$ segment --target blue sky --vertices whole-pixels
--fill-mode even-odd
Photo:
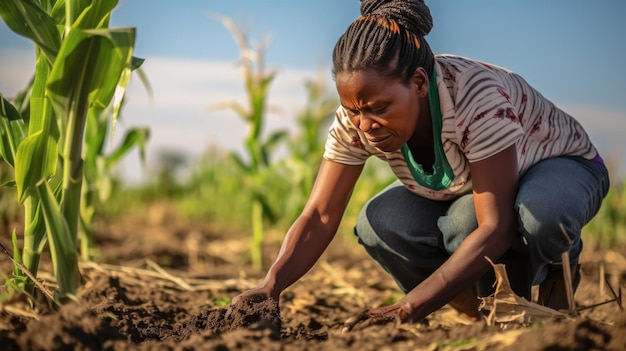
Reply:
[[[279,112],[270,115],[267,129],[292,127],[293,117],[303,106],[305,98],[303,81],[323,73],[333,93],[329,70],[332,47],[349,23],[358,17],[360,1],[354,0],[326,0],[304,1],[282,0],[208,0],[202,1],[120,0],[111,20],[111,27],[133,26],[137,28],[136,55],[146,59],[144,68],[154,88],[155,99],[150,103],[140,83],[131,82],[121,128],[145,124],[154,130],[149,150],[153,156],[159,149],[174,148],[197,155],[213,144],[226,149],[240,150],[246,128],[237,116],[227,111],[212,111],[209,107],[225,99],[244,100],[241,76],[236,64],[240,52],[227,30],[207,14],[214,13],[230,17],[242,27],[247,27],[251,38],[259,41],[266,37],[272,38],[266,51],[266,64],[279,72],[270,92],[270,103],[278,107]],[[433,0],[429,4],[435,24],[427,39],[435,52],[457,54],[490,62],[516,71],[559,106],[579,119],[591,135],[605,157],[617,160],[620,172],[626,169],[625,142],[626,126],[626,72],[622,63],[626,54],[626,2],[619,0],[584,1],[580,0],[483,0],[479,1]],[[32,47],[30,42],[12,33],[0,23],[0,93],[10,96],[26,84],[32,72]],[[137,159],[130,159],[125,171],[134,179],[145,177],[136,167]]]

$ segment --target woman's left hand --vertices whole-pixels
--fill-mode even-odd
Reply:
[[[344,322],[342,332],[347,332],[353,330],[355,327],[362,328],[372,325],[378,325],[385,324],[396,321],[405,322],[413,321],[412,320],[413,311],[409,304],[402,300],[394,304],[370,309],[350,318]]]

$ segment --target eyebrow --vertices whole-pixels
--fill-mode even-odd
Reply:
[[[360,110],[355,108],[350,108],[342,104],[340,104],[344,109],[349,111],[353,111]]]

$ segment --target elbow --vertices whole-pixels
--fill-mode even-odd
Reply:
[[[490,251],[489,249],[491,259],[497,259],[508,250],[509,250],[518,234],[518,229],[517,222],[514,216],[509,217],[511,218],[502,218],[498,221],[491,224],[482,225],[486,233],[490,233]]]

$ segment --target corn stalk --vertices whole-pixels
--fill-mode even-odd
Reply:
[[[238,28],[230,18],[214,16],[227,28],[238,45],[241,53],[241,61],[244,77],[244,84],[248,100],[247,107],[233,101],[221,102],[220,107],[230,108],[248,124],[248,131],[245,138],[246,160],[236,153],[231,153],[231,158],[243,172],[252,198],[251,209],[252,234],[250,242],[250,253],[253,266],[257,268],[262,268],[262,247],[264,240],[264,219],[276,220],[269,202],[264,185],[271,163],[270,157],[274,150],[288,135],[286,131],[282,130],[272,132],[268,137],[264,139],[262,133],[267,111],[267,98],[270,85],[275,77],[275,72],[266,70],[264,63],[265,44],[260,45],[255,50],[250,43],[247,35]]]
[[[135,32],[134,28],[114,29],[108,28],[111,13],[118,1],[74,0],[3,0],[0,4],[0,16],[11,30],[31,40],[35,47],[36,63],[28,117],[21,115],[6,99],[2,98],[2,158],[13,167],[18,200],[24,207],[24,241],[21,253],[14,253],[14,257],[21,257],[26,268],[35,276],[38,270],[39,259],[47,241],[49,245],[55,277],[59,287],[54,297],[61,303],[74,298],[78,283],[77,254],[77,238],[84,168],[83,153],[84,134],[89,112],[113,104],[113,120],[117,117],[132,66]],[[33,282],[26,282],[26,293],[33,293]],[[18,274],[16,279],[23,278],[23,274]]]

